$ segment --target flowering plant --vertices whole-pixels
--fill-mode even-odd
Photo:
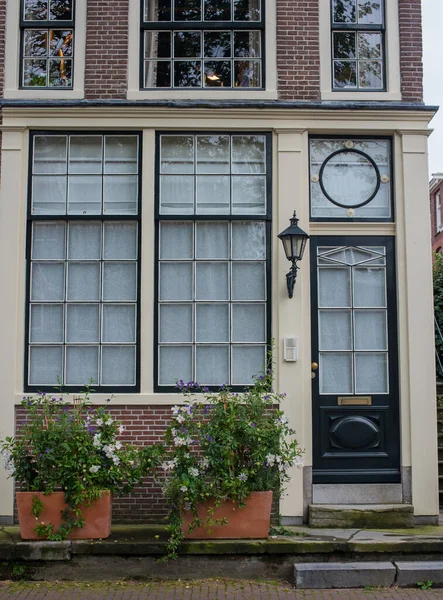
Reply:
[[[211,500],[216,508],[224,500],[232,500],[242,506],[249,493],[255,491],[273,491],[279,496],[289,479],[289,467],[302,465],[302,451],[286,418],[278,406],[286,394],[279,394],[272,388],[273,374],[272,366],[270,362],[266,373],[254,378],[254,384],[242,393],[234,393],[224,385],[216,394],[194,382],[178,382],[177,386],[185,396],[185,404],[172,407],[173,418],[166,432],[166,442],[170,449],[162,466],[166,474],[165,495],[172,507],[169,526],[168,556],[175,559],[179,545],[183,538],[182,527],[182,510],[191,511],[193,518],[189,531],[203,525],[210,531],[214,525],[222,525],[209,516],[203,523],[198,514],[198,503]]]
[[[41,536],[53,540],[65,539],[74,527],[82,527],[84,523],[81,507],[100,497],[103,490],[108,490],[115,495],[128,493],[142,478],[150,468],[155,466],[161,450],[154,446],[140,449],[134,446],[126,444],[119,439],[124,431],[123,425],[113,419],[104,406],[92,407],[89,399],[90,389],[88,385],[83,395],[74,399],[73,405],[65,402],[63,394],[54,396],[41,392],[34,396],[24,397],[20,405],[28,412],[25,420],[19,424],[15,437],[10,437],[0,440],[0,449],[10,476],[14,476],[22,491],[41,492],[48,494],[58,491],[64,491],[67,508],[64,512],[62,525],[56,531],[52,524],[38,524],[35,530]],[[43,507],[36,497],[32,507],[37,519]]]

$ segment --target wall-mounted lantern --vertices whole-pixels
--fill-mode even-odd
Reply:
[[[295,210],[293,216],[290,220],[290,226],[278,235],[282,242],[287,259],[292,262],[292,267],[286,276],[287,280],[287,286],[289,298],[292,298],[298,269],[297,262],[302,259],[309,235],[298,226],[299,219],[296,216]]]

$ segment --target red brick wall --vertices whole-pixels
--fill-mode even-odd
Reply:
[[[170,419],[171,413],[170,406],[134,406],[109,406],[109,412],[113,418],[121,422],[126,429],[121,437],[122,441],[139,445],[162,442],[163,434]],[[134,490],[130,496],[113,499],[113,523],[162,523],[168,513],[168,508],[162,495],[159,483],[154,480],[154,474],[146,479],[143,486]],[[26,411],[19,406],[16,410],[16,423],[22,423],[26,417]]]
[[[87,0],[87,29],[86,50],[85,97],[91,99],[99,98],[108,99],[126,98],[127,82],[128,38],[128,0]],[[133,58],[138,61],[138,57]]]
[[[443,253],[443,231],[438,233],[436,227],[436,197],[437,193],[440,193],[440,205],[442,218],[443,220],[443,179],[438,186],[438,187],[434,189],[430,195],[430,202],[431,224],[432,246],[433,253],[439,249],[440,252]]]
[[[423,98],[423,76],[422,53],[422,31],[421,8],[421,0],[399,0],[400,45],[401,81],[402,98],[406,101],[422,102]]]
[[[316,100],[320,98],[320,68],[319,45],[319,0],[296,1],[292,0],[277,0],[277,65],[279,98],[283,100]]]

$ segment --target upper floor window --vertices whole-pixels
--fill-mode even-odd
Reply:
[[[21,29],[21,88],[73,88],[74,10],[74,0],[22,0],[20,21]]]
[[[384,15],[384,0],[332,0],[332,78],[334,90],[359,90],[370,91],[381,90],[385,89],[384,60],[384,38],[385,34]]]
[[[442,229],[442,220],[441,209],[440,194],[438,191],[435,196],[435,206],[436,226],[436,230],[438,234]]]
[[[346,220],[350,218],[357,220],[386,221],[392,220],[391,157],[391,144],[389,139],[375,138],[356,138],[350,139],[313,137],[310,141],[311,216],[311,220]]]
[[[264,38],[264,15],[262,0],[144,0],[142,23],[141,27],[143,62],[141,88],[264,88],[263,58]]]

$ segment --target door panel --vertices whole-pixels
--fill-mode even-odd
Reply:
[[[400,482],[399,445],[397,320],[396,306],[394,240],[388,237],[328,237],[311,238],[312,327],[312,361],[320,365],[313,379],[313,483],[345,483]]]

